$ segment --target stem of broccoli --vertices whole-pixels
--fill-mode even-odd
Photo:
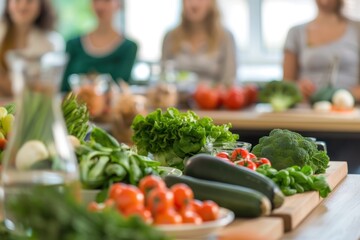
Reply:
[[[286,110],[292,105],[293,101],[291,98],[284,96],[274,96],[270,99],[270,103],[272,107],[275,112],[281,112]]]

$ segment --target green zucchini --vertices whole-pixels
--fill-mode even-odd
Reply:
[[[184,172],[184,174],[190,176],[201,179],[232,184],[252,189],[260,192],[266,196],[270,201],[273,209],[280,207],[284,203],[285,198],[279,187],[270,179],[248,168],[228,163],[208,154],[197,154],[187,160]]]
[[[247,218],[257,217],[270,214],[271,210],[271,204],[267,197],[257,191],[243,187],[229,184],[210,181],[195,178],[187,176],[183,176],[167,175],[164,180],[167,186],[170,187],[179,183],[185,183],[192,189],[195,198],[201,200],[211,200],[215,202],[220,206],[233,211],[235,216]]]
[[[332,97],[334,94],[338,89],[339,88],[336,88],[328,86],[320,89],[316,92],[310,97],[310,101],[312,105],[316,103],[316,102],[323,101],[327,101],[332,102]]]

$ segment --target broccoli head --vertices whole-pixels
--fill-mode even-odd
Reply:
[[[279,112],[284,111],[290,108],[302,100],[302,95],[297,85],[291,82],[281,81],[271,81],[265,85],[263,89],[259,92],[259,99],[263,102],[270,103],[274,111]]]
[[[327,167],[328,167],[329,159],[328,155],[323,151],[318,150],[316,144],[313,140],[304,137],[298,133],[283,129],[275,129],[270,132],[269,136],[265,136],[259,139],[259,144],[255,145],[252,150],[252,153],[259,157],[267,157],[271,162],[273,167],[279,170],[296,165],[302,167],[305,165],[310,165],[315,173],[324,173]]]

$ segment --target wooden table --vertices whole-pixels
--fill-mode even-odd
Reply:
[[[202,117],[207,116],[212,118],[216,124],[231,123],[234,129],[241,129],[264,130],[276,128],[285,128],[293,130],[304,131],[342,132],[360,133],[360,111],[357,107],[353,112],[341,113],[332,112],[328,113],[319,113],[314,111],[307,105],[301,105],[295,109],[291,109],[285,112],[280,112],[278,113],[272,112],[268,105],[264,104],[259,104],[250,108],[239,111],[228,111],[224,110],[214,111],[204,111],[196,110],[195,112]]]
[[[332,194],[316,207],[310,215],[294,230],[283,235],[280,239],[288,240],[292,239],[307,240],[337,239],[356,240],[360,239],[360,175],[348,175],[340,185],[333,190]],[[279,239],[279,232],[270,233],[266,238],[258,238],[252,237],[246,238],[231,234],[235,232],[233,227],[230,226],[224,229],[219,240],[259,239]]]
[[[353,112],[347,113],[337,113],[333,112],[324,114],[313,111],[308,105],[300,105],[299,107],[280,113],[271,112],[268,105],[264,104],[258,104],[258,105],[238,111],[228,111],[224,110],[214,111],[206,111],[194,110],[200,117],[211,117],[215,124],[219,124],[232,123],[232,131],[240,135],[240,140],[252,143],[253,145],[257,144],[260,137],[268,135],[271,130],[275,128],[287,129],[298,132],[304,136],[313,137],[326,142],[328,147],[328,153],[331,159],[335,161],[342,161],[347,160],[349,165],[349,173],[360,174],[360,161],[356,161],[360,155],[360,148],[357,146],[360,141],[360,110],[358,106]]]
[[[312,239],[321,240],[323,239],[356,240],[360,239],[360,180],[360,175],[348,175],[344,180],[334,191],[331,196],[323,201],[304,221],[297,229],[284,235],[283,239],[297,239],[301,240]]]

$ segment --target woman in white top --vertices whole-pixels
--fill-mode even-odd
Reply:
[[[0,97],[10,97],[12,94],[11,87],[11,83],[8,72],[9,68],[6,61],[6,54],[11,50],[22,50],[32,54],[41,54],[52,50],[61,51],[64,49],[64,41],[60,35],[53,31],[54,16],[51,8],[50,1],[46,0],[6,0],[5,9],[2,20],[0,23]]]
[[[234,39],[231,33],[224,28],[220,21],[220,15],[216,0],[205,0],[199,1],[183,0],[183,10],[181,23],[173,30],[166,34],[163,42],[162,57],[162,61],[165,62],[170,60],[176,70],[182,70],[194,72],[199,76],[199,79],[210,80],[214,82],[223,83],[227,85],[232,85],[236,77],[236,49]]]
[[[360,33],[359,24],[349,20],[342,15],[343,0],[315,0],[318,8],[318,13],[315,19],[308,23],[296,26],[289,31],[285,44],[284,67],[284,79],[297,82],[305,98],[309,97],[318,89],[328,86],[330,82],[330,77],[331,67],[335,65],[337,72],[337,76],[332,83],[334,87],[343,88],[350,90],[356,99],[360,101],[360,74],[359,70],[360,52]]]

